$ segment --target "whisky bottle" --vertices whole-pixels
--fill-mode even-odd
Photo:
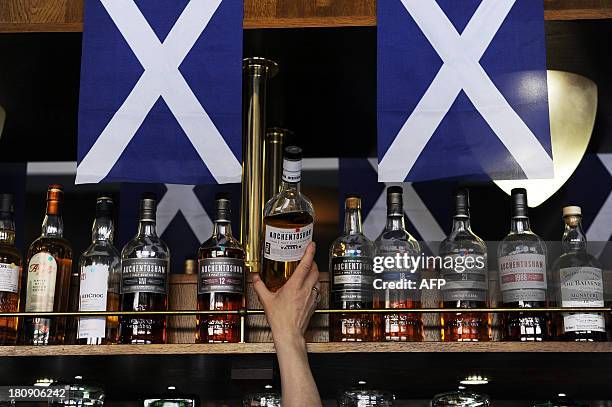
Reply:
[[[413,281],[417,288],[421,277],[420,269],[412,267],[410,259],[419,258],[421,251],[419,243],[406,231],[403,207],[403,189],[397,185],[387,188],[387,219],[385,228],[375,242],[376,252],[377,257],[394,259],[392,268],[385,267],[382,273],[376,275],[384,285],[381,289],[374,290],[374,308],[420,308],[420,290],[406,288],[407,281]],[[376,329],[378,338],[384,341],[423,341],[423,331],[421,314],[403,314],[384,314],[379,318],[377,314],[374,318],[376,322],[380,321],[380,328]]]
[[[92,243],[80,257],[79,266],[79,297],[78,311],[119,311],[119,296],[121,273],[120,256],[113,244],[114,232],[114,223],[112,218],[113,206],[113,199],[104,195],[96,200],[96,213],[92,229]],[[78,319],[77,344],[114,344],[118,342],[119,329],[118,324],[118,316],[110,316],[106,317],[83,317]]]
[[[521,188],[511,190],[512,202],[512,210],[511,229],[509,233],[500,243],[498,250],[499,278],[503,306],[513,308],[538,308],[547,306],[547,288],[546,247],[541,238],[531,231],[529,222],[526,190]],[[532,313],[512,312],[503,314],[502,325],[502,339],[510,341],[540,341],[549,340],[551,335],[551,322],[547,313]]]
[[[472,232],[470,222],[469,192],[463,188],[455,193],[455,210],[451,234],[440,243],[439,255],[442,259],[441,277],[447,282],[442,288],[442,301],[443,308],[465,308],[466,312],[443,313],[441,316],[442,340],[447,342],[468,341],[489,341],[489,330],[488,313],[470,313],[468,308],[483,308],[487,306],[488,300],[488,284],[487,249],[484,241]]]
[[[13,195],[9,194],[0,194],[0,312],[19,312],[22,263],[22,257],[18,250],[14,245],[15,237],[15,229],[13,217]],[[0,318],[0,345],[15,345],[17,340],[18,323],[18,319],[14,317],[8,318]]]
[[[66,312],[68,307],[69,289],[72,264],[72,249],[67,240],[63,238],[63,222],[62,217],[63,189],[62,185],[50,185],[47,192],[47,199],[46,214],[42,224],[42,234],[30,245],[27,256],[28,271],[25,312]],[[38,345],[63,344],[65,337],[66,317],[44,318],[24,318],[24,336],[23,343],[27,345]]]
[[[375,252],[375,246],[363,233],[361,215],[361,199],[354,196],[345,198],[345,215],[344,234],[335,240],[330,249],[330,268],[332,280],[332,304],[334,309],[362,309],[373,308],[373,283],[374,279],[373,264]],[[330,317],[331,340],[336,342],[353,341],[372,341],[374,337],[372,314],[339,314],[333,313]]]
[[[218,195],[216,199],[217,208],[212,237],[202,244],[198,251],[198,311],[207,310],[237,310],[244,306],[244,278],[245,252],[236,239],[232,235],[230,216],[230,201],[226,195]],[[198,315],[196,337],[197,343],[234,343],[240,341],[240,315]]]
[[[266,203],[264,210],[263,230],[262,265],[261,275],[262,279],[270,290],[275,291],[283,285],[295,270],[308,245],[312,240],[314,221],[314,209],[309,199],[300,192],[300,188],[302,157],[302,149],[294,146],[287,146],[284,151],[282,181],[280,191]]]
[[[563,252],[553,267],[555,284],[556,298],[562,307],[604,307],[604,285],[602,268],[597,259],[587,252],[587,240],[581,225],[582,216],[580,206],[568,206],[563,208],[563,217],[565,225],[565,229],[562,240]],[[565,313],[558,315],[556,323],[558,337],[564,340],[590,342],[607,340],[605,321],[604,315],[600,313]]]
[[[137,234],[131,241],[126,244],[121,253],[121,305],[122,311],[168,311],[168,285],[170,266],[170,253],[166,244],[156,234],[156,200],[153,194],[145,193],[140,201],[139,222]],[[145,316],[141,317],[125,316],[120,319],[120,330],[121,342],[125,344],[162,344],[166,342],[166,316]]]

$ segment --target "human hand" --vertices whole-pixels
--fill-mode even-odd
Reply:
[[[253,287],[263,306],[277,347],[283,343],[290,343],[295,340],[304,341],[304,334],[318,302],[320,294],[319,271],[317,265],[313,260],[315,252],[315,245],[313,241],[307,248],[305,253],[295,271],[285,284],[275,292],[269,291],[257,273],[253,278]]]

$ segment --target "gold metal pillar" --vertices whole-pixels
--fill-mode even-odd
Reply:
[[[260,246],[263,210],[263,158],[264,140],[266,128],[265,121],[267,80],[278,73],[278,65],[273,61],[258,57],[243,59],[243,171],[240,233],[241,241],[246,252],[246,264],[250,272],[259,272],[261,262],[260,258],[261,254]]]
[[[264,204],[275,195],[279,191],[281,179],[283,154],[283,150],[288,138],[293,137],[293,132],[287,129],[276,127],[271,127],[267,131],[264,147],[264,168],[263,172],[264,176]]]

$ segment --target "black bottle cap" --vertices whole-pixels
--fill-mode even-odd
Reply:
[[[155,221],[156,219],[156,211],[157,199],[155,194],[150,192],[146,192],[141,195],[140,206],[140,220]]]
[[[99,195],[96,202],[96,217],[112,217],[114,203],[111,197],[107,195]]]
[[[403,215],[403,188],[399,186],[391,186],[387,188],[387,215]]]
[[[218,193],[215,198],[217,206],[217,216],[216,221],[230,221],[231,207],[231,202],[229,193]]]
[[[1,194],[0,195],[0,212],[5,213],[12,213],[14,212],[13,201],[13,195],[8,193],[3,193]]]
[[[470,207],[469,200],[469,191],[466,189],[460,189],[455,192],[455,216],[469,217],[470,215],[469,211]]]
[[[512,217],[519,217],[524,218],[528,217],[527,191],[523,188],[515,188],[511,190],[512,206]]]
[[[302,148],[295,146],[286,146],[284,150],[284,159],[292,161],[298,161],[302,160]]]

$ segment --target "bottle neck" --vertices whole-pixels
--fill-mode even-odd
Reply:
[[[387,215],[386,225],[385,230],[389,231],[405,230],[405,220],[403,214],[393,213],[391,213]]]
[[[359,234],[363,233],[362,230],[362,224],[361,213],[360,209],[346,209],[345,216],[345,224],[344,231],[345,235]]]
[[[10,244],[10,245],[14,244],[15,238],[15,229],[13,217],[11,213],[7,212],[0,212],[0,243],[3,244]]]
[[[281,191],[294,190],[298,192],[300,191],[301,172],[302,166],[302,160],[293,160],[283,159],[283,170],[281,180]]]
[[[100,217],[96,217],[93,224],[92,233],[92,243],[107,243],[112,244],[113,240],[114,232],[114,224],[111,218],[104,216]]]
[[[471,231],[471,228],[470,217],[465,215],[456,215],[453,217],[452,232],[463,232],[467,231],[467,232]]]
[[[139,222],[137,235],[140,237],[155,237],[157,236],[156,231],[156,225],[155,221],[148,219],[141,219]]]
[[[300,186],[300,182],[290,182],[282,181],[281,184],[280,191],[287,191],[292,190],[298,192],[300,192],[301,187]]]
[[[531,232],[530,226],[529,219],[528,217],[513,217],[511,221],[511,231],[512,233],[516,233]]]
[[[587,240],[585,235],[582,229],[581,222],[576,216],[574,219],[570,219],[569,222],[565,224],[565,228],[562,240],[562,244],[565,252],[570,252],[585,251],[587,244]]]
[[[219,236],[219,235],[231,237],[232,233],[231,222],[226,220],[218,220],[214,222],[213,229],[213,236]]]

